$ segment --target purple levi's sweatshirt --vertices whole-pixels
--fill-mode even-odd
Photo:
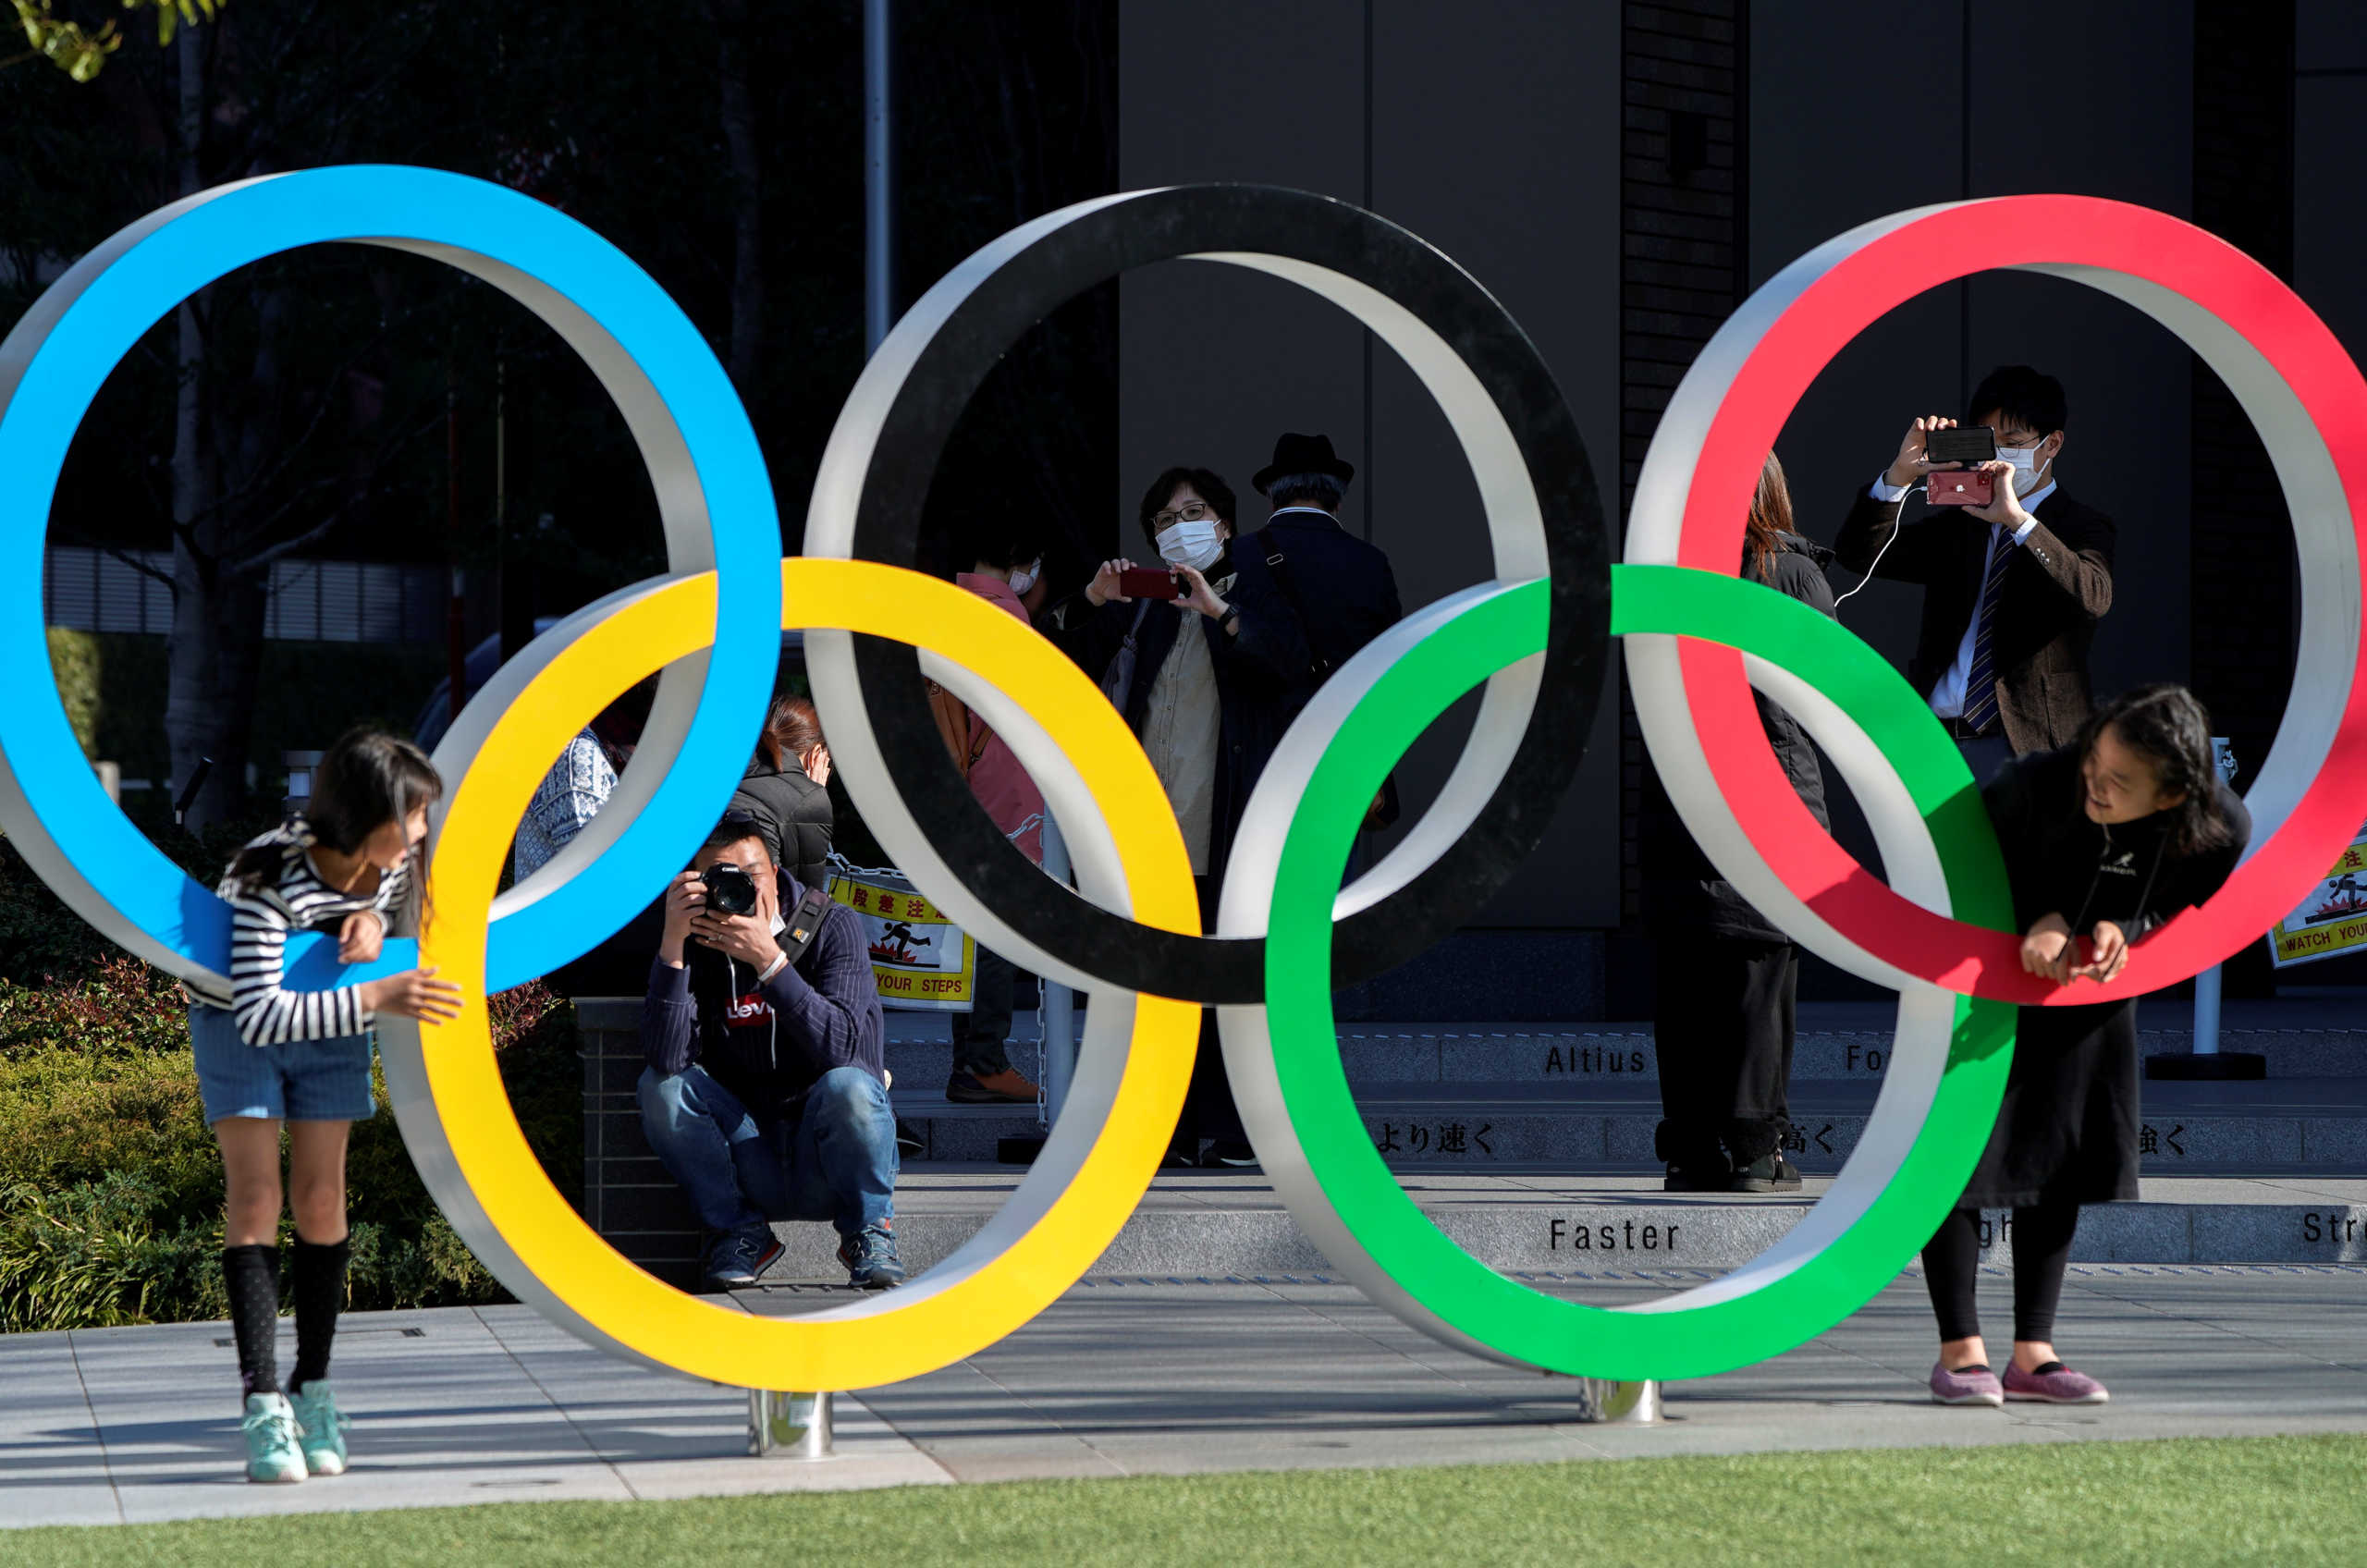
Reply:
[[[882,1012],[861,922],[852,912],[833,904],[803,956],[759,986],[750,967],[693,944],[681,969],[654,958],[639,1031],[647,1065],[661,1074],[675,1074],[695,1061],[761,1118],[778,1118],[795,1106],[818,1077],[838,1067],[854,1065],[885,1083]],[[781,909],[794,910],[803,890],[789,873],[778,875]]]

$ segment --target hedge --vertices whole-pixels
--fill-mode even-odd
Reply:
[[[0,1332],[225,1317],[219,1267],[222,1172],[190,1063],[185,1005],[177,982],[112,949],[55,900],[0,839]],[[463,1305],[509,1299],[433,1206],[405,1152],[378,1080],[379,1114],[354,1125],[347,1178],[353,1244],[350,1303],[362,1308]],[[492,998],[490,1008],[502,1075],[527,1138],[562,1193],[581,1193],[581,1068],[570,1006],[537,982]],[[212,846],[190,845],[188,859],[221,864]]]

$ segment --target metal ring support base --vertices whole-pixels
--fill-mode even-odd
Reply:
[[[1662,1386],[1658,1379],[1628,1381],[1583,1378],[1576,1380],[1579,1387],[1577,1421],[1588,1424],[1657,1425],[1662,1422]]]
[[[827,1390],[816,1393],[786,1392],[749,1389],[749,1452],[752,1456],[806,1461],[833,1458],[833,1395]]]

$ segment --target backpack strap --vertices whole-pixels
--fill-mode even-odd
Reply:
[[[807,888],[787,924],[779,945],[791,967],[800,962],[818,934],[832,901],[825,888]]]
[[[1318,686],[1327,680],[1333,668],[1332,663],[1317,651],[1308,633],[1306,616],[1287,557],[1277,545],[1265,558],[1265,562],[1308,648],[1309,657],[1309,673]]]

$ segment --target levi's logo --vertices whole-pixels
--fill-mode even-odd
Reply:
[[[725,1011],[727,1026],[736,1028],[746,1027],[771,1020],[774,1011],[770,1003],[759,992],[752,992],[730,1000]]]

